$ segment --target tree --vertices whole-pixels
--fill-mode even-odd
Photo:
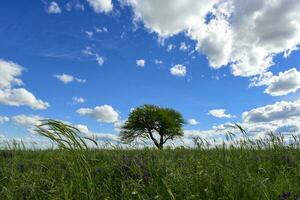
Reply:
[[[173,109],[167,108],[162,108],[157,106],[151,105],[144,105],[134,109],[129,115],[128,119],[122,127],[120,135],[122,141],[126,143],[130,143],[137,139],[151,139],[154,143],[157,148],[162,149],[164,144],[169,140],[172,140],[177,137],[183,136],[183,131],[182,127],[185,123],[183,118],[181,114]]]

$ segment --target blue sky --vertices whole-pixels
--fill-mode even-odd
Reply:
[[[286,6],[282,0],[277,0],[270,4],[266,1],[207,1],[179,0],[162,2],[158,1],[121,0],[117,1],[104,0],[18,1],[11,0],[2,2],[0,9],[0,60],[0,75],[2,86],[0,80],[0,134],[5,138],[24,138],[32,135],[32,126],[38,124],[38,119],[54,118],[87,128],[89,133],[118,135],[118,127],[127,117],[132,108],[145,104],[154,104],[179,110],[189,123],[184,127],[188,136],[195,134],[206,135],[219,129],[215,127],[237,122],[244,124],[251,131],[263,126],[267,130],[271,125],[277,129],[298,131],[300,126],[300,74],[299,69],[300,53],[297,49],[300,43],[300,16],[297,11],[300,6],[298,1],[289,0],[293,6]],[[35,99],[28,100],[21,94],[12,94],[14,90],[22,88],[33,95]],[[280,10],[279,19],[273,18],[273,12]],[[254,18],[255,12],[262,15],[258,18]],[[80,98],[80,102],[75,102],[74,98]],[[272,26],[277,23],[278,28]],[[22,84],[14,79],[20,80]]]

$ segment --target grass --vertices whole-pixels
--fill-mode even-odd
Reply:
[[[83,141],[75,135],[69,137],[63,133],[55,139],[69,141],[62,144],[60,149],[45,150],[13,149],[0,151],[0,199],[113,199],[172,199],[234,200],[254,200],[258,199],[265,200],[293,200],[300,199],[300,152],[295,142],[288,146],[283,144],[283,140],[279,137],[271,137],[266,141],[242,143],[238,145],[227,146],[223,145],[208,149],[201,147],[201,142],[196,149],[181,148],[160,150],[152,149],[127,150],[123,149],[90,149],[81,144],[77,146],[79,141]],[[53,134],[52,130],[47,137]]]

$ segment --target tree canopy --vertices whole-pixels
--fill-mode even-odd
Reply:
[[[174,109],[166,108],[162,108],[158,106],[152,105],[144,105],[134,109],[129,115],[128,119],[122,127],[120,135],[123,142],[128,143],[132,142],[137,139],[148,139],[152,140],[154,144],[157,148],[162,149],[164,144],[169,140],[172,140],[177,137],[183,136],[183,130],[182,128],[185,122],[181,114]]]

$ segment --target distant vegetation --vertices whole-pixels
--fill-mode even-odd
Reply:
[[[121,132],[121,140],[126,143],[130,143],[136,139],[145,140],[152,140],[154,144],[157,148],[162,149],[164,145],[168,140],[172,140],[177,137],[183,136],[183,131],[182,127],[184,123],[184,120],[181,114],[173,109],[167,108],[162,108],[157,106],[151,105],[144,105],[134,109],[130,114],[127,120],[123,126]],[[154,137],[158,134],[158,138]]]
[[[294,136],[292,141],[286,142],[284,138],[270,133],[266,139],[256,140],[249,139],[242,127],[237,126],[245,137],[237,142],[232,142],[232,133],[228,133],[227,138],[222,145],[208,145],[206,141],[200,138],[194,138],[195,148],[180,148],[159,150],[147,148],[143,149],[105,149],[89,148],[88,144],[97,142],[87,138],[79,137],[79,131],[73,127],[54,120],[45,120],[42,125],[38,126],[36,131],[40,134],[47,137],[56,143],[59,148],[46,150],[26,150],[22,145],[9,149],[0,150],[0,199],[42,199],[101,199],[158,199],[163,200],[168,199],[239,200],[295,200],[300,198],[300,143],[299,137]]]

